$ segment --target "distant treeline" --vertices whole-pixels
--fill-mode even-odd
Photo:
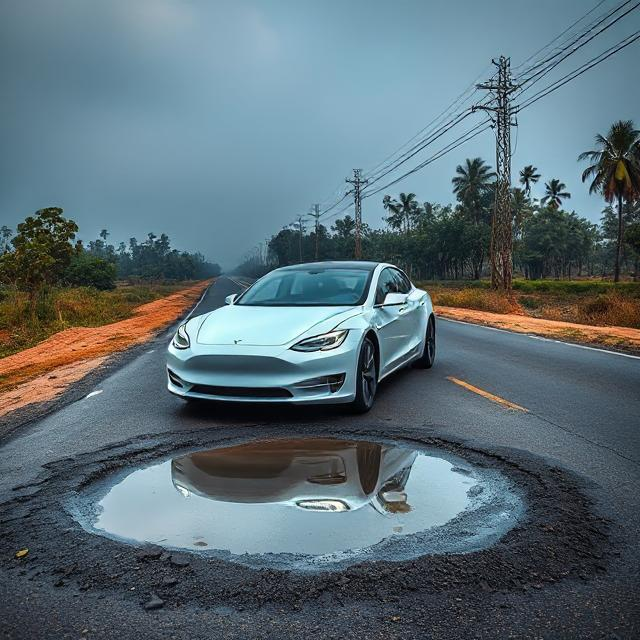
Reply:
[[[118,279],[149,281],[174,281],[202,279],[218,275],[221,268],[216,264],[207,262],[201,254],[172,249],[168,235],[149,233],[144,243],[131,238],[128,244],[120,243],[117,248],[108,243],[108,230],[102,230],[98,238],[85,245],[75,238],[79,228],[74,221],[64,217],[62,208],[51,207],[38,211],[18,225],[15,234],[6,226],[0,227],[0,284],[27,292],[29,296],[31,312],[34,317],[39,300],[47,288],[59,286],[86,286],[104,290],[114,288]]]
[[[475,158],[458,167],[453,183],[457,203],[444,205],[428,202],[420,203],[413,193],[401,193],[397,200],[386,195],[383,200],[385,229],[372,229],[364,223],[362,230],[362,258],[396,263],[415,279],[478,279],[488,274],[492,211],[494,199],[494,174],[481,159]],[[568,278],[578,276],[608,276],[614,273],[618,232],[618,213],[611,205],[604,208],[600,226],[561,206],[570,195],[560,180],[550,180],[545,186],[545,195],[539,200],[530,197],[530,185],[512,190],[514,267],[525,278]],[[355,244],[355,220],[348,215],[334,220],[330,228],[322,224],[318,225],[317,240],[315,226],[301,235],[298,227],[284,228],[270,238],[264,250],[251,253],[236,270],[240,274],[256,277],[273,268],[316,258],[320,260],[353,259]],[[624,231],[621,255],[621,272],[638,279],[640,254],[640,202],[633,201],[624,203],[622,224]]]

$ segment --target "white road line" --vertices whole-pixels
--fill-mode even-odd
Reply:
[[[229,276],[223,276],[230,280],[235,284],[240,287],[244,289],[248,288],[249,285],[243,283]]]
[[[85,399],[92,398],[90,397],[96,396],[104,392],[102,391],[104,390],[98,390],[91,392],[85,396]]]
[[[197,303],[192,309],[187,316],[183,322],[187,322],[190,318],[194,312],[203,300],[206,294],[209,289],[209,287],[207,287],[204,291]]]
[[[438,321],[444,321],[466,325],[494,331],[507,333],[511,335],[517,335],[543,341],[557,343],[571,347],[593,351],[600,353],[614,355],[634,359],[640,359],[640,356],[608,350],[603,348],[594,347],[567,342],[556,339],[548,338],[528,333],[522,333],[505,329],[494,327],[438,316]]]

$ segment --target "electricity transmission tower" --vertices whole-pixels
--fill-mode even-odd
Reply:
[[[314,204],[314,211],[308,215],[315,219],[315,261],[318,261],[319,255],[319,219],[321,215],[319,211],[319,204]]]
[[[361,177],[361,169],[353,169],[354,176],[352,179],[346,178],[346,182],[353,185],[355,216],[355,258],[359,260],[362,256],[361,237],[362,218],[361,213],[362,202],[361,193],[361,189],[370,181]]]
[[[498,68],[497,79],[493,79],[486,83],[478,84],[477,88],[492,92],[493,98],[489,105],[474,105],[473,110],[481,109],[491,113],[496,136],[496,171],[495,204],[493,213],[490,255],[492,288],[510,291],[512,284],[512,272],[513,268],[512,251],[511,161],[511,150],[510,133],[511,127],[516,125],[512,118],[515,111],[511,105],[511,94],[519,87],[512,82],[510,68],[510,59],[501,55],[498,62],[492,61]]]

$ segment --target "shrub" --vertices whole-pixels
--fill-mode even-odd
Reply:
[[[83,251],[75,255],[66,270],[63,277],[64,281],[71,286],[88,287],[93,287],[100,290],[109,290],[115,288],[115,283],[117,270],[114,264],[102,258],[95,256]]]
[[[456,307],[473,309],[498,313],[511,313],[516,312],[520,309],[513,299],[506,295],[495,291],[473,288],[474,289],[450,290],[437,290],[432,292],[432,296],[434,304],[444,306]]]

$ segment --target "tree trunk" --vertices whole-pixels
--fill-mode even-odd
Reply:
[[[623,203],[622,192],[619,192],[618,197],[618,232],[615,263],[614,274],[614,282],[619,282],[620,276],[620,266],[622,250],[623,234]]]

